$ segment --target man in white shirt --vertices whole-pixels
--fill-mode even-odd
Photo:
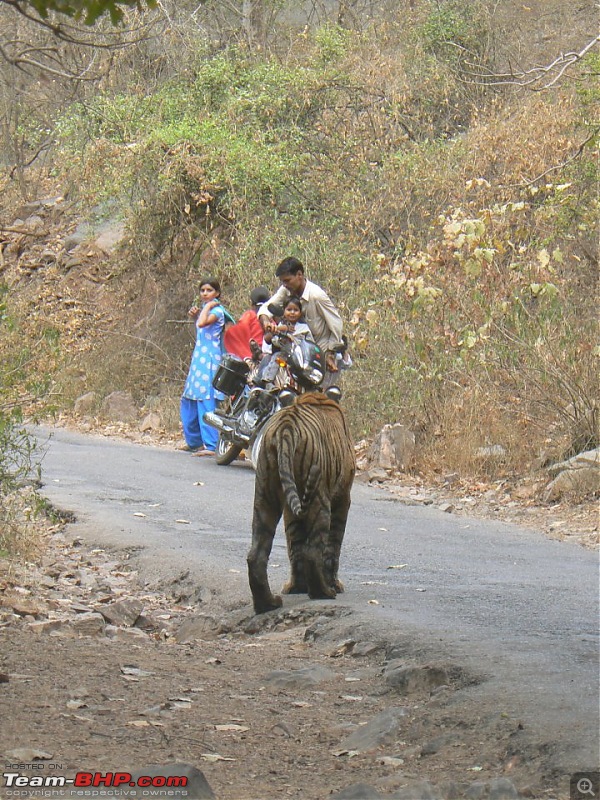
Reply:
[[[335,348],[342,346],[342,319],[336,307],[323,289],[305,277],[303,264],[296,257],[286,257],[278,266],[275,274],[282,284],[277,291],[258,311],[259,320],[265,330],[270,330],[274,324],[267,306],[271,303],[284,306],[288,297],[295,295],[301,299],[304,318],[316,342],[324,353],[327,372],[323,384],[323,389],[339,383],[339,370],[336,360]]]

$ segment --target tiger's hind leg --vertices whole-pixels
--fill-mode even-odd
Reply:
[[[279,608],[282,604],[282,597],[272,594],[268,580],[267,567],[277,526],[282,514],[282,503],[280,498],[268,497],[256,490],[255,494],[252,529],[252,543],[247,558],[249,583],[253,598],[254,611],[258,614]]]
[[[331,514],[329,504],[321,501],[314,513],[310,513],[306,521],[306,527],[308,535],[304,551],[304,565],[309,597],[313,599],[332,599],[336,598],[336,592],[326,574],[326,562],[327,544],[331,521]]]
[[[345,532],[350,504],[350,496],[349,492],[334,501],[332,505],[331,520],[328,537],[324,545],[324,569],[326,582],[338,593],[342,593],[344,589],[342,582],[338,579],[339,561],[342,544]]]
[[[282,588],[282,594],[305,594],[308,592],[304,568],[304,543],[306,538],[306,534],[303,520],[293,516],[286,507],[284,511],[284,519],[286,540],[289,560],[290,562],[290,578]]]

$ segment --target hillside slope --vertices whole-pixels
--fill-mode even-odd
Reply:
[[[181,49],[180,69],[150,87],[141,54],[93,91],[86,103],[65,106],[56,117],[55,150],[42,170],[36,162],[26,174],[27,200],[18,195],[14,169],[4,170],[0,203],[4,378],[4,396],[32,411],[71,413],[78,396],[94,391],[90,414],[99,415],[105,397],[117,389],[130,391],[141,413],[158,412],[163,431],[178,432],[177,400],[189,358],[193,335],[185,316],[201,274],[216,273],[224,284],[227,305],[240,314],[252,284],[274,284],[271,272],[282,256],[295,252],[341,305],[356,362],[346,387],[346,403],[357,440],[397,420],[410,426],[417,436],[416,468],[426,473],[455,471],[477,478],[508,479],[597,444],[596,374],[597,224],[596,166],[593,154],[595,93],[588,77],[596,62],[574,63],[553,88],[540,93],[514,85],[537,66],[550,64],[562,53],[579,52],[595,34],[595,3],[411,3],[362,20],[361,31],[327,25],[295,36],[293,47],[249,54],[237,45],[197,54]],[[505,72],[509,64],[515,77],[506,87],[492,86],[484,74]],[[503,459],[482,461],[476,454],[489,444],[502,447]],[[536,89],[557,73],[542,70]],[[478,79],[467,79],[476,57]]]

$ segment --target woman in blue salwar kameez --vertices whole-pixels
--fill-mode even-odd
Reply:
[[[182,396],[180,410],[184,436],[187,449],[194,451],[198,456],[213,455],[217,444],[218,432],[203,421],[204,413],[215,410],[217,402],[223,396],[213,388],[212,381],[221,362],[223,350],[222,334],[225,323],[225,312],[220,302],[221,289],[218,280],[211,278],[202,280],[200,285],[201,309],[193,305],[188,313],[196,319],[196,342]]]

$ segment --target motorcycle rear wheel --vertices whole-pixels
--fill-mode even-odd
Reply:
[[[243,446],[235,443],[229,439],[220,434],[218,440],[215,452],[215,460],[218,465],[225,466],[231,464],[239,455],[243,449]]]

